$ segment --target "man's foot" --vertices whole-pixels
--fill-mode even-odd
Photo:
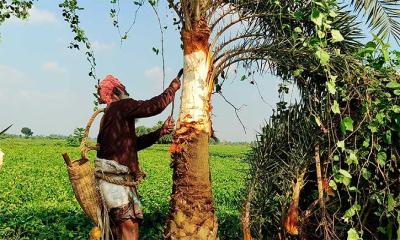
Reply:
[[[122,236],[122,240],[138,240],[139,238],[139,226],[137,221],[133,219],[129,219],[120,223],[119,226],[121,230]]]

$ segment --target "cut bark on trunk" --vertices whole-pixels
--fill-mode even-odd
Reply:
[[[184,57],[184,76],[182,88],[181,105],[180,115],[177,123],[177,127],[170,150],[172,156],[173,180],[173,186],[170,204],[170,211],[164,233],[164,239],[187,239],[212,240],[217,238],[217,219],[214,211],[209,164],[209,140],[211,132],[210,111],[210,100],[213,83],[210,77],[211,66],[208,54],[208,40],[210,32],[206,22],[201,20],[193,25],[192,31],[183,31]]]
[[[289,208],[287,215],[284,221],[284,227],[289,234],[293,235],[299,235],[300,228],[299,223],[299,207],[298,209],[300,193],[303,186],[304,180],[304,172],[297,177],[296,182],[293,187],[292,201]]]
[[[243,240],[252,240],[250,222],[250,212],[251,202],[254,192],[254,184],[253,182],[248,193],[246,200],[243,205],[243,210],[241,220],[243,235]]]

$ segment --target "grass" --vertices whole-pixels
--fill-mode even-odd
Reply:
[[[77,159],[79,155],[77,148],[66,146],[65,140],[31,139],[1,139],[0,146],[5,154],[5,162],[0,172],[0,239],[87,239],[92,223],[83,213],[74,197],[68,178],[65,165],[60,154],[67,151],[73,159]],[[248,166],[240,160],[249,148],[243,145],[211,145],[210,150],[210,160],[213,184],[213,191],[219,223],[219,233],[220,239],[239,239],[241,235],[239,221],[241,202],[240,192],[244,185],[245,170]],[[139,190],[146,218],[140,228],[141,239],[162,239],[163,226],[168,212],[168,204],[172,183],[172,171],[169,167],[170,158],[167,152],[168,145],[155,145],[138,153],[142,170],[147,172],[147,178],[140,186]],[[91,154],[93,160],[94,153]]]

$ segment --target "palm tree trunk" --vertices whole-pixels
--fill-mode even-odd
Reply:
[[[164,234],[165,239],[217,239],[217,221],[214,210],[209,165],[209,139],[211,131],[210,111],[211,113],[210,100],[213,84],[210,78],[211,69],[208,41],[210,33],[209,28],[204,20],[199,20],[193,24],[191,29],[183,31],[184,61],[184,78],[182,87],[181,108],[176,131],[170,151],[173,159],[172,166],[174,170],[173,177],[173,188],[170,203],[170,211]]]

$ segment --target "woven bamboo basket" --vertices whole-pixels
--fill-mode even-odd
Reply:
[[[89,145],[87,142],[89,130],[95,118],[99,113],[104,111],[104,109],[100,109],[93,113],[93,114],[89,120],[85,129],[84,135],[80,147],[81,159],[73,161],[71,161],[67,153],[62,154],[65,162],[66,161],[69,178],[77,200],[85,214],[94,222],[96,226],[100,226],[100,220],[101,208],[100,199],[96,188],[96,184],[93,165],[92,165],[87,156],[87,153],[91,150],[97,150],[97,147],[94,145]]]

